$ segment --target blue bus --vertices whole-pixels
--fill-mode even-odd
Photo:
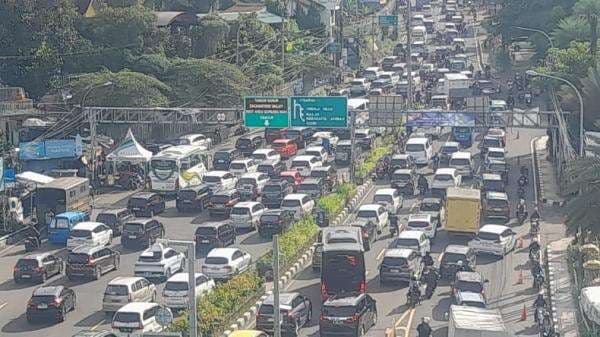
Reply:
[[[66,245],[68,237],[69,237],[72,229],[77,223],[90,220],[89,212],[73,211],[67,212],[61,213],[55,216],[50,222],[48,230],[48,241],[53,244],[57,244]]]

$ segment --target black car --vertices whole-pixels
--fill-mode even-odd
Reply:
[[[113,332],[105,330],[82,330],[73,335],[72,337],[117,337]]]
[[[309,195],[312,199],[316,200],[322,196],[327,192],[328,186],[322,178],[307,178],[299,184],[297,189],[297,193],[301,193]]]
[[[287,170],[287,166],[285,162],[286,161],[281,161],[267,160],[269,161],[265,161],[258,165],[257,170],[259,172],[266,174],[271,178],[279,176],[281,172],[283,172]]]
[[[335,297],[327,299],[322,306],[319,324],[320,337],[338,336],[340,335],[358,337],[362,336],[367,331],[377,323],[377,314],[376,301],[368,294],[363,293],[355,296],[343,297]]]
[[[235,148],[239,150],[244,156],[249,156],[256,150],[262,147],[264,143],[264,138],[259,135],[247,135],[241,137],[236,141]]]
[[[72,289],[62,286],[49,286],[37,288],[34,292],[28,302],[26,312],[26,318],[29,323],[42,319],[54,319],[59,322],[61,322],[65,320],[67,313],[74,310],[76,306],[76,297],[75,293]]]
[[[448,245],[442,254],[439,270],[440,270],[440,276],[454,278],[455,275],[458,269],[458,262],[462,261],[463,264],[467,269],[474,270],[476,265],[476,254],[474,250],[467,246],[459,245]]]
[[[310,138],[314,132],[309,128],[291,128],[285,130],[284,134],[284,138],[293,140],[296,144],[298,149],[301,149],[305,148]]]
[[[224,190],[215,192],[210,198],[208,206],[209,216],[212,218],[229,218],[231,210],[241,199],[241,195],[239,191],[234,189]]]
[[[225,171],[229,169],[229,166],[232,161],[238,159],[242,157],[240,150],[233,148],[226,148],[221,150],[216,151],[213,155],[213,170],[223,170]]]
[[[124,208],[117,209],[105,210],[100,213],[96,216],[96,221],[104,224],[111,228],[113,232],[113,236],[120,236],[122,231],[123,225],[128,221],[133,219],[134,215],[128,208]]]
[[[24,256],[18,260],[13,270],[13,275],[15,283],[21,283],[27,281],[32,281],[42,283],[46,282],[46,279],[54,275],[59,275],[63,272],[64,266],[63,260],[50,253],[39,253]]]
[[[119,268],[120,258],[120,253],[108,247],[95,246],[91,247],[87,246],[80,246],[75,248],[68,254],[65,273],[68,279],[72,280],[77,277],[91,278],[95,280],[100,279],[101,275],[105,273]]]
[[[270,180],[263,188],[262,193],[261,202],[265,207],[270,208],[279,208],[284,197],[289,194],[293,192],[293,187],[287,180],[279,179],[277,180]]]
[[[165,201],[162,196],[156,193],[152,192],[139,192],[130,197],[127,208],[133,212],[136,217],[143,216],[152,217],[156,214],[163,212],[165,209]]]
[[[297,292],[291,293],[280,293],[279,298],[280,311],[282,319],[281,326],[281,334],[287,336],[297,336],[299,328],[309,323],[312,317],[312,304],[309,298]],[[274,314],[274,298],[271,293],[263,302],[259,308],[256,318],[256,329],[272,334],[274,330],[274,324],[273,320]]]
[[[292,211],[282,210],[267,210],[261,215],[258,226],[258,232],[260,237],[271,237],[275,234],[281,234],[290,228],[290,227],[294,221],[294,215]]]
[[[210,187],[204,184],[198,184],[200,185],[191,186],[181,189],[177,192],[176,207],[179,212],[184,212],[203,211],[208,203],[209,198],[210,194]]]
[[[225,247],[234,244],[236,239],[236,234],[235,229],[230,223],[208,223],[206,224],[202,224],[196,228],[195,235],[196,250],[209,250],[218,247]]]
[[[155,219],[136,219],[126,223],[123,228],[123,231],[121,237],[121,245],[125,248],[129,249],[136,248],[148,248],[155,242],[157,238],[162,238],[166,232],[162,223]]]
[[[323,179],[327,186],[327,191],[330,192],[336,187],[337,183],[337,173],[336,169],[331,166],[322,166],[314,168],[312,171],[311,169],[310,177],[315,178],[319,178]]]

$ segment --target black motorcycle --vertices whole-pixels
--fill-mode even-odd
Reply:
[[[526,211],[522,212],[517,212],[517,216],[518,224],[521,225],[523,224],[526,219],[528,214],[527,213]]]
[[[540,230],[540,226],[539,221],[535,220],[532,220],[530,226],[530,235],[533,237],[538,235]]]
[[[518,180],[518,186],[520,187],[524,187],[528,185],[528,178],[526,176],[522,175],[521,175]]]
[[[408,304],[410,308],[415,308],[418,303],[419,305],[421,298],[421,296],[420,291],[414,288],[411,288],[407,294],[407,304]]]
[[[540,272],[535,275],[534,276],[534,281],[533,286],[536,291],[540,290],[542,287],[544,283],[545,278],[543,274],[543,272]]]
[[[517,191],[518,195],[518,198],[521,199],[525,199],[526,197],[526,191],[523,187],[519,187]]]
[[[32,236],[25,238],[24,242],[24,247],[26,252],[32,252],[39,249],[41,245],[41,241],[38,237]]]

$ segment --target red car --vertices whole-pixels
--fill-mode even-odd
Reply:
[[[281,155],[282,158],[289,158],[297,154],[297,145],[293,140],[289,139],[275,139],[272,144],[272,148]]]
[[[304,179],[298,171],[283,171],[285,172],[281,172],[280,177],[281,179],[285,179],[286,180],[292,185],[294,192],[296,192],[299,184],[300,184]]]
[[[265,132],[264,137],[267,143],[271,143],[274,141],[278,139],[283,138],[285,129],[265,128]]]

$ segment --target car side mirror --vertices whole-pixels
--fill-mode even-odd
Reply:
[[[445,312],[444,315],[444,319],[447,320],[449,319],[449,312]]]
[[[484,282],[485,283],[489,283],[489,279],[485,279]]]

